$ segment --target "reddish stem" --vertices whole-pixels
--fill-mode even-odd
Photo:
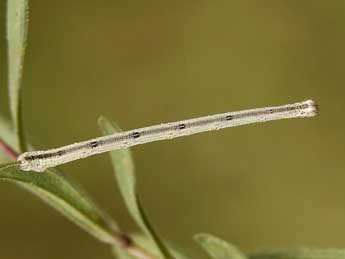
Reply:
[[[0,151],[1,149],[4,153],[6,155],[12,160],[16,160],[18,156],[18,154],[14,149],[1,139],[0,140]]]

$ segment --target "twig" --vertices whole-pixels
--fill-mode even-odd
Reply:
[[[158,259],[158,258],[149,253],[142,248],[136,245],[132,245],[134,246],[128,248],[126,251],[131,255],[136,258],[141,259]]]
[[[1,139],[0,140],[0,148],[3,152],[6,155],[12,160],[16,160],[18,156],[18,154],[14,149]]]
[[[131,255],[135,258],[140,259],[158,259],[158,257],[154,256],[144,249],[136,244],[131,238],[129,235],[125,234],[118,235],[118,233],[114,238],[115,242],[113,243],[119,247],[124,250],[130,255]],[[0,150],[12,160],[16,160],[19,155],[11,146],[1,139],[0,140]]]
[[[141,247],[136,244],[131,238],[131,237],[125,234],[124,234],[117,236],[116,242],[117,242],[119,247],[124,250],[127,251],[128,254],[138,259],[157,259],[159,258],[151,254]]]

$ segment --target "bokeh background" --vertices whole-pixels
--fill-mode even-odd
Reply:
[[[27,133],[33,141],[48,149],[101,135],[95,122],[100,114],[105,115],[119,123],[123,129],[129,129],[210,114],[262,106],[283,104],[311,98],[317,100],[321,109],[320,117],[311,119],[282,121],[241,127],[139,146],[132,149],[136,164],[140,195],[151,220],[161,235],[189,251],[193,258],[206,258],[192,239],[193,233],[210,232],[237,245],[246,252],[261,247],[280,247],[302,245],[321,247],[345,247],[344,235],[345,227],[345,146],[344,131],[345,4],[343,0],[323,1],[274,0],[260,1],[239,0],[233,1],[112,1],[66,0],[54,1],[32,0],[30,4],[30,26],[24,76],[24,114]],[[101,258],[108,259],[112,258],[107,246],[100,243],[39,200],[16,186],[8,183],[0,183],[0,258]],[[104,154],[62,166],[63,170],[77,179],[116,220],[123,229],[133,232],[137,229],[128,215],[117,190],[108,155]],[[8,117],[6,82],[5,0],[0,1],[1,34],[0,47],[0,101],[1,115]]]

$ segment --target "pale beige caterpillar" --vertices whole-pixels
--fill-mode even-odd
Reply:
[[[311,100],[307,101],[279,106],[253,109],[225,113],[185,120],[137,129],[121,133],[114,134],[53,149],[42,151],[25,152],[18,157],[17,162],[20,169],[24,171],[32,171],[41,172],[48,168],[53,167],[69,162],[87,157],[92,155],[145,143],[185,136],[197,133],[248,124],[282,119],[312,117],[317,115],[317,106],[315,102]]]

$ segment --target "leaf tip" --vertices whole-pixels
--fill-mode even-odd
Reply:
[[[198,233],[194,235],[193,238],[196,242],[201,242],[207,238],[208,234],[204,233]]]

